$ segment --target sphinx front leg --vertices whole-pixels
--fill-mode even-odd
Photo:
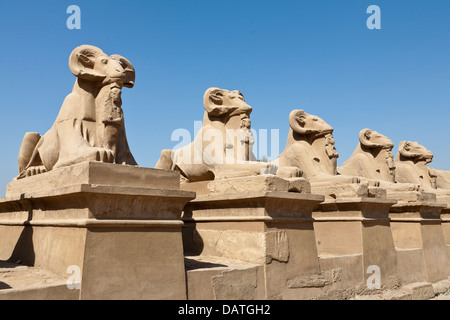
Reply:
[[[92,133],[90,142],[94,145],[91,145],[85,137],[90,135],[86,133],[86,128],[83,128],[83,122],[76,120],[69,120],[55,124],[59,139],[60,151],[59,159],[53,168],[58,168],[68,166],[87,161],[96,161],[110,163],[114,163],[115,159],[115,155],[113,150],[96,146]]]
[[[21,179],[26,177],[33,176],[39,174],[44,173],[51,170],[59,157],[58,144],[56,133],[54,130],[49,130],[44,136],[40,137],[39,141],[35,143],[34,151],[30,157],[21,153],[25,151],[22,149],[27,147],[26,146],[22,148],[19,157],[19,176],[15,179]],[[22,155],[26,158],[29,158],[26,167],[21,166],[20,159]],[[24,152],[29,154],[29,149],[28,152]]]
[[[77,148],[78,152],[67,158],[61,158],[54,167],[55,168],[70,166],[79,163],[89,161],[101,162],[108,163],[114,163],[115,156],[113,150],[102,148],[88,146],[84,145]]]

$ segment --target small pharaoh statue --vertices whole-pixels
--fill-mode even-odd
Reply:
[[[244,116],[241,120],[241,126],[239,130],[238,131],[238,137],[240,144],[240,150],[245,152],[241,152],[241,157],[238,157],[242,160],[246,161],[250,161],[251,157],[252,147],[254,143],[254,139],[253,135],[251,131],[251,120],[247,117],[249,116]],[[244,155],[243,160],[242,158],[242,154]]]
[[[330,159],[334,158],[338,159],[339,155],[335,147],[335,142],[334,138],[332,134],[328,134],[324,137],[326,138],[326,143],[325,148],[326,146],[326,152]]]
[[[123,123],[123,112],[121,107],[122,103],[121,94],[121,87],[114,82],[110,87],[105,90],[106,97],[103,110],[102,111],[102,121],[104,125],[104,134],[103,138],[104,144],[104,148],[111,149],[116,152],[117,139],[119,128]]]
[[[335,176],[337,173],[337,160],[339,157],[339,155],[335,147],[335,140],[332,134],[330,133],[329,133],[325,135],[325,150],[330,160],[329,166],[330,164],[329,170],[331,170]]]
[[[395,170],[396,168],[394,160],[394,154],[392,153],[392,149],[388,149],[390,150],[387,150],[386,159],[389,170],[389,178],[391,182],[395,182]]]
[[[438,188],[437,185],[437,176],[438,176],[435,170],[431,168],[430,167],[429,172],[431,186],[433,189],[437,189]]]

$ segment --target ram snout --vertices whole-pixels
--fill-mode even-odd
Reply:
[[[127,74],[126,74],[125,70],[119,61],[116,60],[108,58],[105,58],[101,59],[101,64],[105,64],[104,69],[103,71],[106,76],[103,82],[104,86],[105,84],[114,83],[112,82],[118,83],[122,85],[126,82],[127,78]]]

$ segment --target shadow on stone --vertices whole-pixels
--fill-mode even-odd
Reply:
[[[202,254],[204,247],[204,243],[202,238],[196,228],[196,223],[188,220],[184,220],[184,226],[182,230],[183,244],[184,256],[196,256]],[[188,213],[188,218],[192,217],[192,213]],[[185,214],[183,218],[186,218],[186,210]]]
[[[0,290],[7,289],[11,289],[12,287],[7,284],[8,283],[0,282]]]
[[[222,267],[227,267],[227,265],[222,264],[212,263],[200,261],[194,259],[188,258],[185,257],[185,265],[186,271],[189,271],[199,269],[215,268]]]
[[[10,257],[7,261],[8,262],[30,266],[33,266],[35,262],[35,254],[33,240],[33,230],[32,226],[25,226],[18,240]],[[27,222],[31,220],[30,216]]]

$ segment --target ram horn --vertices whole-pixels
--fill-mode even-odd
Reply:
[[[71,54],[69,58],[69,67],[71,71],[76,77],[92,81],[96,81],[104,79],[106,75],[102,75],[96,72],[93,68],[97,57],[102,55],[106,56],[106,54],[100,49],[94,46],[87,45],[83,45],[74,49]]]

